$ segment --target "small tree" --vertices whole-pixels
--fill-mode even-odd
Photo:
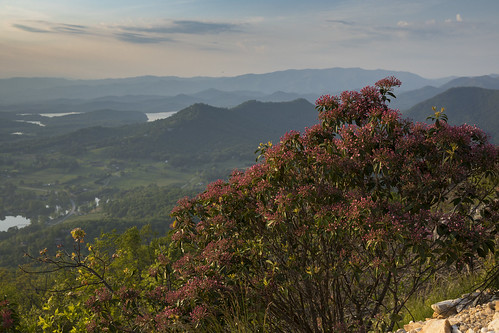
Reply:
[[[383,330],[392,329],[407,300],[437,272],[452,265],[459,269],[494,250],[497,231],[498,148],[487,143],[486,135],[470,125],[448,126],[444,112],[436,112],[431,125],[402,120],[398,112],[388,107],[389,97],[394,97],[392,89],[401,83],[391,76],[357,92],[344,92],[339,97],[323,96],[316,103],[321,123],[306,130],[304,134],[289,131],[277,145],[265,144],[259,147],[261,162],[243,172],[234,172],[228,182],[219,181],[209,185],[206,191],[194,198],[181,200],[172,214],[175,218],[173,239],[185,255],[173,265],[180,285],[191,286],[200,281],[215,281],[210,299],[197,299],[201,304],[211,304],[215,314],[219,302],[230,294],[252,298],[256,310],[265,309],[270,317],[268,321],[275,331],[323,332]]]
[[[47,247],[39,252],[40,256],[35,257],[27,253],[24,255],[35,261],[44,265],[39,268],[34,270],[21,266],[22,270],[27,273],[45,274],[64,271],[78,271],[78,286],[72,283],[62,289],[54,290],[60,292],[73,290],[90,284],[97,285],[103,284],[110,292],[113,292],[113,288],[108,282],[105,276],[108,270],[109,263],[102,259],[104,257],[96,253],[94,249],[90,246],[87,247],[91,255],[85,255],[83,250],[85,249],[84,243],[85,231],[80,228],[76,228],[71,231],[72,238],[74,239],[73,252],[69,252],[59,245],[55,257],[49,256]]]
[[[148,304],[150,297],[140,295],[140,291],[146,294],[150,283],[145,278],[151,278],[143,270],[147,268],[153,260],[154,249],[152,244],[145,243],[142,237],[150,235],[150,227],[144,227],[140,231],[134,226],[120,235],[114,233],[104,234],[92,244],[84,242],[85,231],[80,228],[75,228],[71,232],[74,241],[71,253],[59,245],[55,256],[51,256],[47,249],[42,249],[37,257],[27,254],[33,261],[33,265],[20,267],[23,271],[32,274],[49,274],[53,281],[44,290],[51,294],[43,306],[36,325],[45,331],[79,331],[84,330],[98,332],[104,330],[120,332],[152,331],[143,317],[150,312],[160,311],[148,305],[144,305],[148,310],[142,309],[143,304]],[[161,243],[162,239],[156,239],[155,243]],[[143,296],[144,302],[140,301]]]

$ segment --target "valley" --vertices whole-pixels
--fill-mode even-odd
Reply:
[[[199,194],[211,181],[227,178],[234,169],[245,169],[255,163],[255,151],[260,142],[276,142],[289,130],[301,131],[319,122],[312,102],[329,86],[336,87],[341,83],[354,89],[363,85],[375,75],[397,74],[405,78],[414,90],[403,89],[390,105],[402,108],[402,114],[418,121],[425,121],[433,106],[447,106],[452,124],[476,121],[477,125],[487,130],[494,142],[499,137],[496,124],[498,119],[498,77],[452,78],[431,81],[405,73],[338,69],[320,71],[292,71],[223,79],[185,79],[148,77],[106,81],[73,81],[49,79],[18,79],[0,80],[0,120],[0,218],[21,216],[20,227],[3,227],[0,244],[10,243],[2,253],[2,265],[13,266],[19,264],[19,259],[5,259],[16,257],[41,228],[46,231],[75,223],[94,225],[87,229],[93,237],[118,225],[122,231],[131,226],[140,226],[152,223],[159,234],[166,233],[171,222],[168,209],[159,209],[160,213],[123,207],[142,200],[160,192],[159,198],[169,197],[162,205],[171,209],[181,196]],[[65,235],[41,236],[35,246],[42,248]],[[315,85],[303,86],[304,78],[317,75]],[[18,102],[21,91],[31,95],[32,101]],[[142,89],[154,86],[149,95]],[[349,79],[347,75],[357,76],[357,81]],[[11,85],[15,80],[18,91]]]
[[[11,87],[0,93],[0,276],[4,282],[1,290],[18,303],[25,323],[30,322],[29,310],[38,315],[38,327],[54,327],[56,322],[87,322],[85,314],[97,295],[101,303],[112,308],[128,295],[118,288],[137,288],[137,296],[158,319],[166,301],[154,299],[155,292],[168,285],[173,292],[185,292],[188,298],[191,281],[198,283],[198,271],[237,280],[255,268],[268,267],[269,278],[281,269],[299,284],[317,278],[319,285],[324,281],[319,266],[306,265],[296,260],[318,264],[317,257],[340,253],[335,259],[353,286],[363,270],[351,262],[367,254],[370,256],[362,266],[376,265],[378,255],[393,263],[410,251],[412,257],[420,255],[427,264],[424,246],[411,248],[412,236],[391,239],[382,223],[374,222],[389,241],[372,253],[369,249],[378,246],[374,236],[347,262],[340,258],[342,252],[335,240],[322,235],[335,232],[341,241],[348,232],[360,232],[352,237],[351,245],[364,237],[360,228],[330,228],[321,221],[349,221],[358,226],[355,209],[338,203],[334,209],[328,205],[341,197],[336,189],[345,185],[347,199],[356,191],[348,190],[363,187],[377,194],[379,200],[396,200],[403,191],[411,197],[425,195],[430,187],[420,183],[418,170],[425,170],[425,178],[432,173],[416,165],[426,158],[443,174],[445,163],[464,168],[472,164],[426,155],[426,148],[414,150],[421,154],[406,166],[414,166],[414,171],[405,172],[406,152],[379,157],[390,160],[389,168],[377,161],[363,167],[360,154],[342,153],[334,146],[344,139],[324,120],[313,103],[325,89],[327,74],[333,73],[339,78],[329,77],[331,87],[343,83],[355,90],[380,72],[352,70],[350,79],[338,69],[320,73],[317,80],[323,87],[311,83],[308,77],[313,71],[274,73],[226,80],[195,79],[189,83],[201,90],[169,96],[160,94],[161,87],[178,88],[172,82],[187,86],[188,80],[154,77],[123,79],[118,81],[75,82],[65,80],[21,80],[34,99],[28,102],[15,102],[21,94]],[[433,113],[432,107],[445,107],[451,125],[469,123],[485,128],[492,142],[498,142],[499,77],[428,80],[407,73],[399,73],[409,80],[408,85],[416,90],[394,91],[401,98],[392,99],[388,106],[400,109],[401,115],[420,122]],[[271,251],[282,245],[275,255],[253,260],[262,255],[262,242],[267,242]],[[245,306],[259,317],[267,310],[257,308],[260,301],[253,300]],[[382,221],[388,215],[375,209],[364,210],[374,215],[372,221]],[[489,241],[476,244],[479,255],[495,246]],[[371,155],[370,148],[380,143],[373,141],[365,147],[360,145],[350,147]],[[287,142],[282,154],[273,155],[272,144]],[[203,222],[204,216],[215,221],[226,218],[226,222],[208,226]],[[350,122],[346,129],[360,126],[341,112],[337,116]],[[410,315],[398,309],[403,316],[390,318],[392,326]],[[403,239],[395,250],[401,253],[393,257],[390,251],[383,251]],[[371,283],[379,272],[377,265],[365,281]],[[232,239],[239,239],[232,252],[225,251]],[[391,284],[391,274],[399,269],[396,263],[385,278]],[[334,214],[342,212],[353,219],[335,219]],[[113,296],[105,296],[104,288],[93,290],[93,286],[106,286]],[[203,302],[214,302],[217,296],[208,294]],[[247,323],[265,323],[265,318],[256,318]],[[228,309],[224,318],[239,317]],[[192,281],[177,276],[194,273]],[[397,136],[380,126],[379,133]],[[144,87],[159,95],[145,95]],[[408,236],[416,224],[410,219]],[[313,306],[317,294],[307,296]],[[64,303],[64,312],[59,312],[58,301]],[[385,151],[395,150],[390,140]],[[258,151],[267,153],[257,162]],[[281,263],[272,261],[286,253]],[[271,166],[266,173],[260,173],[265,165]],[[206,275],[211,287],[218,285]],[[262,88],[275,85],[275,92]],[[404,222],[409,212],[395,222]],[[242,260],[231,260],[233,255],[240,255]],[[183,315],[180,324],[191,320]],[[398,137],[405,144],[415,142]],[[15,288],[24,288],[21,297]],[[347,145],[358,139],[354,134]],[[365,288],[359,284],[357,295]],[[390,213],[396,215],[400,205]],[[203,293],[206,285],[198,284]],[[262,278],[266,289],[267,277]]]

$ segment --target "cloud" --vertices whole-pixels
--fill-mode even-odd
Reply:
[[[216,34],[224,32],[238,31],[237,26],[233,24],[223,23],[215,23],[195,21],[176,21],[174,22],[176,33],[197,34],[211,34],[215,33]]]
[[[61,24],[54,26],[54,30],[58,32],[65,33],[70,33],[81,34],[88,33],[87,28],[86,26],[70,24]]]
[[[78,34],[85,34],[89,33],[88,27],[81,25],[70,24],[60,23],[56,23],[45,21],[37,20],[39,21],[29,21],[24,24],[13,24],[12,26],[16,28],[27,32],[38,33],[55,33]]]
[[[112,25],[96,27],[75,24],[57,23],[40,20],[32,20],[19,23],[11,24],[14,28],[32,33],[59,34],[83,34],[95,36],[110,36],[125,42],[137,44],[150,44],[166,42],[175,42],[177,38],[173,38],[172,35],[184,34],[185,35],[196,35],[219,34],[227,32],[240,32],[240,25],[221,22],[209,22],[188,20],[163,21],[156,24],[148,25],[130,25],[126,26]]]
[[[114,26],[109,29],[114,30],[113,35],[120,40],[126,42],[143,44],[148,43],[177,42],[179,41],[178,35],[215,35],[230,32],[240,32],[240,25],[230,23],[218,22],[211,22],[188,20],[177,20],[173,21],[165,21],[150,25],[142,25]],[[176,35],[176,38],[171,36]]]
[[[143,34],[126,32],[120,32],[114,34],[117,39],[123,41],[136,44],[151,44],[165,42],[173,42],[174,40],[170,38],[160,37],[156,37],[148,36]]]
[[[165,34],[194,34],[198,35],[211,34],[217,34],[225,32],[238,31],[238,26],[234,24],[226,23],[207,22],[188,20],[177,20],[170,23],[160,24],[147,27],[135,27],[137,26],[120,27],[124,30],[138,32]]]
[[[403,43],[407,45],[418,43],[426,45],[437,42],[444,44],[449,44],[469,38],[476,30],[473,26],[474,23],[466,21],[458,22],[453,18],[451,22],[429,18],[421,18],[418,20],[409,20],[404,17],[389,23],[384,22],[365,24],[361,21],[357,22],[348,20],[343,21],[350,24],[346,24],[339,20],[326,19],[328,26],[323,30],[326,34],[323,38],[330,43],[341,47],[345,49],[353,49],[358,50],[367,45],[371,45],[376,48],[380,45],[394,45],[397,47]]]
[[[406,39],[416,40],[421,39],[433,39],[459,37],[469,36],[472,31],[471,27],[472,23],[463,21],[460,15],[458,13],[456,20],[450,19],[441,20],[429,19],[425,21],[404,21],[402,20],[397,22],[396,26],[372,26],[371,28],[377,31],[387,32],[390,37],[390,32],[395,34],[392,37],[397,38],[402,37]]]
[[[53,31],[37,28],[34,27],[21,24],[13,24],[12,26],[18,29],[29,32],[38,33],[49,33]]]
[[[340,24],[345,25],[351,26],[355,24],[354,22],[350,21],[343,20],[329,19],[331,20],[327,20],[327,22],[336,23]]]

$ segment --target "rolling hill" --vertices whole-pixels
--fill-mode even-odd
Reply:
[[[131,158],[152,158],[162,160],[167,160],[175,164],[183,164],[185,159],[191,162],[201,163],[205,161],[215,162],[221,158],[235,158],[254,162],[253,152],[260,142],[277,141],[286,132],[292,129],[299,130],[317,123],[317,114],[312,104],[302,98],[294,101],[277,103],[249,101],[231,109],[215,107],[204,104],[195,104],[178,112],[169,118],[138,126],[136,131],[122,140],[118,146],[113,147],[111,153],[117,156],[127,156]]]
[[[233,108],[225,108],[215,107],[204,104],[195,104],[180,111],[168,118],[148,123],[134,124],[121,127],[89,127],[65,135],[35,140],[28,140],[4,145],[2,151],[37,153],[56,150],[76,154],[81,154],[92,149],[99,149],[107,155],[117,158],[134,159],[139,158],[159,160],[167,160],[176,165],[191,163],[215,162],[220,159],[230,158],[252,162],[255,157],[253,152],[260,142],[276,141],[289,130],[301,130],[318,122],[317,113],[313,105],[305,99],[298,99],[290,102],[268,102],[248,101]]]
[[[439,109],[444,107],[449,118],[449,124],[457,125],[465,123],[475,125],[483,130],[491,136],[491,141],[497,145],[499,142],[499,90],[486,89],[475,87],[460,87],[449,89],[423,102],[419,103],[403,114],[405,116],[416,121],[425,121],[427,116],[432,114],[432,107],[435,106]]]
[[[433,97],[451,88],[462,87],[476,87],[488,89],[499,89],[499,78],[492,75],[485,75],[487,76],[469,77],[464,77],[456,78],[438,87],[434,86],[426,86],[415,90],[403,92],[397,95],[397,99],[392,102],[392,107],[399,109],[403,112],[414,106],[418,103]]]
[[[136,111],[121,111],[106,109],[102,109],[84,113],[68,114],[56,117],[30,113],[20,114],[9,112],[0,113],[0,139],[3,143],[22,140],[26,138],[41,138],[60,135],[84,128],[96,126],[109,127],[117,127],[129,124],[147,122],[147,117],[144,113]]]

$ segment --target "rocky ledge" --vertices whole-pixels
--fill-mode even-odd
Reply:
[[[396,333],[495,333],[499,333],[499,291],[494,292],[488,291],[483,292],[478,291],[464,295],[460,298],[436,303],[431,306],[434,311],[433,318],[428,318],[424,321],[412,322],[404,326],[404,328],[396,331]]]

